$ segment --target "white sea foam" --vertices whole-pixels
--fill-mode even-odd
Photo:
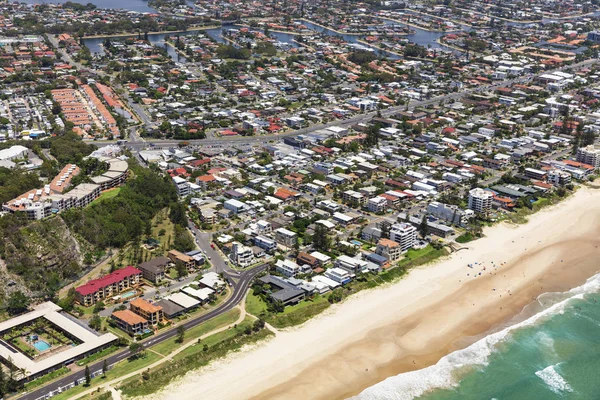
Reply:
[[[510,334],[515,330],[533,325],[562,312],[569,302],[576,299],[582,299],[586,293],[594,293],[600,291],[600,273],[588,279],[585,284],[569,291],[569,296],[565,299],[552,305],[526,320],[489,335],[483,338],[464,349],[456,351],[440,359],[437,364],[423,369],[400,374],[389,378],[365,390],[352,399],[357,400],[399,400],[412,399],[434,389],[456,387],[460,378],[457,373],[463,368],[481,368],[487,366],[489,357],[496,349],[498,344],[510,339]],[[550,376],[551,372],[547,372],[542,376]],[[568,384],[552,369],[563,381],[570,388]]]
[[[557,372],[555,368],[558,364],[554,365],[551,365],[540,371],[535,372],[535,375],[539,377],[552,391],[556,393],[567,392],[572,392],[572,389],[568,382]]]
[[[550,354],[556,355],[556,353],[554,345],[554,340],[547,332],[541,331],[536,334],[536,340],[546,348],[547,348]]]

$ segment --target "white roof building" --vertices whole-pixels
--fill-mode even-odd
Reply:
[[[198,306],[202,303],[192,297],[180,292],[169,295],[164,298],[186,309],[190,309]]]

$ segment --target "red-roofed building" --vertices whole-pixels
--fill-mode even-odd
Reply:
[[[212,175],[208,174],[209,175],[203,175],[196,178],[196,184],[202,187],[203,190],[206,190],[209,183],[216,182],[216,178]]]
[[[285,201],[288,200],[293,200],[300,195],[299,194],[299,193],[288,189],[286,188],[281,187],[276,190],[274,194],[274,197],[278,198]]]
[[[113,272],[100,278],[92,280],[81,286],[75,289],[77,302],[85,306],[89,306],[105,299],[113,296],[127,289],[133,288],[139,285],[142,273],[142,271],[132,266],[128,266],[124,268]]]
[[[209,158],[205,158],[203,159],[191,161],[188,165],[193,168],[198,168],[205,165],[210,165],[211,159]]]
[[[189,174],[185,168],[181,167],[173,169],[167,171],[171,177],[181,176],[183,177],[187,177],[190,175]]]

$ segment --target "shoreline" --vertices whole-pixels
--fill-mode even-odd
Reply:
[[[598,234],[600,218],[600,191],[583,187],[565,201],[531,216],[529,222],[518,226],[503,224],[485,230],[486,237],[470,243],[468,248],[431,265],[414,269],[407,277],[388,286],[359,293],[299,327],[279,332],[275,338],[253,350],[233,355],[204,369],[192,372],[149,398],[183,400],[202,388],[204,398],[316,399],[347,398],[391,376],[433,365],[442,357],[456,350],[464,348],[490,332],[505,326],[542,293],[568,290],[582,284],[599,270],[593,261],[600,255]],[[485,261],[486,270],[470,269],[466,264]],[[473,279],[473,272],[482,274]]]

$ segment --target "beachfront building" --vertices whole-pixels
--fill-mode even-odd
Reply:
[[[333,267],[335,268],[328,268],[324,275],[328,278],[336,282],[341,284],[345,284],[351,281],[353,276],[348,270],[341,268]]]
[[[399,243],[389,239],[382,238],[378,242],[375,253],[383,257],[390,262],[394,262],[398,260],[402,257],[402,249]]]
[[[596,146],[592,144],[585,147],[579,148],[577,151],[577,162],[579,162],[593,166],[595,168],[600,168],[600,147],[596,147]]]
[[[131,335],[140,335],[146,332],[149,328],[149,324],[146,319],[130,310],[120,310],[112,313],[111,317],[118,327],[125,332]]]
[[[474,211],[475,213],[483,215],[488,215],[491,210],[493,197],[493,193],[489,191],[485,190],[481,188],[475,188],[469,191],[468,204],[468,208]]]
[[[163,314],[162,307],[153,304],[142,298],[139,298],[131,301],[130,306],[131,311],[141,316],[148,321],[149,325],[158,325],[163,319]]]
[[[360,273],[364,271],[367,266],[367,262],[354,258],[350,257],[346,255],[340,255],[335,261],[335,267],[344,269],[354,274]]]
[[[439,219],[455,225],[465,225],[469,222],[467,221],[474,216],[473,210],[464,210],[455,205],[450,205],[438,202],[430,202],[427,208],[427,213]]]
[[[109,274],[97,279],[91,280],[85,284],[76,288],[76,301],[83,306],[90,306],[98,302],[116,295],[128,289],[132,289],[138,286],[143,272],[132,266],[128,266],[122,269],[117,270]]]
[[[409,249],[413,247],[416,241],[417,233],[417,229],[413,225],[406,223],[401,223],[399,224],[395,224],[390,227],[390,240],[394,241],[400,245],[401,252],[407,251]]]

